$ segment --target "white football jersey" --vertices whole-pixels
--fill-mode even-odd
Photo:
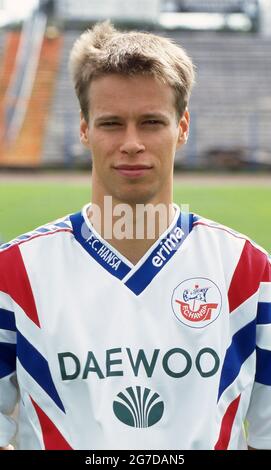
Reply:
[[[135,266],[97,234],[87,219],[87,205],[82,211],[37,229],[0,248],[0,446],[11,441],[16,431],[16,424],[9,416],[15,405],[19,391],[18,449],[244,449],[248,446],[271,450],[271,266],[266,252],[242,235],[209,220],[190,214],[187,233],[181,228],[185,225],[179,210],[169,228]],[[248,438],[244,432],[244,419],[249,421]]]

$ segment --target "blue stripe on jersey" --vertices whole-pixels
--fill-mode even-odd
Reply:
[[[0,379],[9,375],[15,371],[16,369],[16,344],[7,343],[3,342],[0,342]]]
[[[266,324],[271,323],[271,303],[264,302],[260,302],[258,303],[257,318],[257,324]]]
[[[71,215],[70,218],[75,238],[81,245],[89,254],[93,258],[104,268],[114,276],[121,280],[125,277],[130,270],[130,267],[123,262],[113,251],[98,238],[95,235],[87,225],[80,211],[78,213]]]
[[[270,386],[271,384],[271,351],[265,350],[258,347],[256,347],[256,355],[257,359],[256,366],[256,374],[255,378],[256,382],[257,382],[261,384]]]
[[[238,331],[232,338],[232,342],[227,350],[222,368],[218,396],[218,400],[226,388],[235,380],[239,373],[242,365],[248,357],[252,354],[256,347],[256,320],[254,320],[248,324]]]
[[[1,245],[0,243],[0,251],[5,249],[11,246],[11,243],[7,243],[3,244]]]
[[[61,410],[65,412],[64,407],[53,382],[48,363],[45,359],[37,350],[34,346],[30,344],[26,338],[19,332],[17,334],[17,355],[22,365],[25,369],[41,387],[51,398]]]
[[[54,223],[54,226],[62,228],[70,228],[70,226],[66,223],[63,221],[62,222]]]
[[[27,235],[21,235],[17,237],[17,240],[21,241],[24,240],[28,240],[26,239],[30,238],[31,235],[29,234]]]
[[[0,251],[2,251],[14,245],[16,245],[28,240],[30,240],[41,234],[52,233],[56,232],[61,228],[67,229],[71,230],[70,219],[69,221],[69,216],[63,220],[59,222],[54,223],[54,222],[44,225],[46,226],[39,227],[32,231],[21,235],[16,238],[8,243],[2,244],[2,246],[0,242]]]
[[[5,309],[0,308],[0,329],[3,329],[11,331],[16,331],[15,317],[13,312]]]
[[[193,219],[193,214],[185,214],[181,213],[175,225],[159,243],[154,249],[146,260],[138,270],[126,281],[125,285],[137,295],[141,294],[159,272],[178,250],[189,233],[192,229]],[[187,220],[184,220],[186,216]],[[176,234],[176,233],[178,233],[178,238]]]
[[[50,229],[43,227],[39,227],[41,228],[36,229],[36,232],[41,233],[45,233],[50,232]]]

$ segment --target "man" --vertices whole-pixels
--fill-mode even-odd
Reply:
[[[244,236],[213,222],[179,210],[172,200],[174,153],[187,141],[189,126],[188,101],[194,76],[192,63],[185,51],[168,40],[150,34],[117,32],[110,24],[103,23],[84,33],[75,44],[71,54],[71,69],[81,110],[81,141],[91,152],[93,160],[92,185],[92,205],[86,205],[82,211],[35,230],[2,247],[0,254],[0,308],[1,346],[0,350],[1,398],[0,445],[4,447],[11,442],[16,429],[9,415],[13,409],[20,390],[18,441],[21,449],[246,449],[248,445],[258,448],[270,448],[271,442],[271,326],[271,269],[267,254]],[[249,422],[248,439],[243,431],[245,419]]]

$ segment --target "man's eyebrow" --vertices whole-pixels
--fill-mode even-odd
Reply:
[[[168,119],[168,117],[166,114],[159,112],[152,112],[150,113],[145,113],[139,116],[142,119],[158,119],[156,118],[163,119]],[[98,123],[102,121],[118,120],[122,119],[122,117],[118,115],[109,115],[105,114],[100,116],[95,119],[95,123]]]
[[[145,119],[159,118],[162,119],[168,119],[168,116],[166,114],[159,112],[153,112],[151,113],[147,113],[142,115],[142,118]]]
[[[109,120],[117,120],[121,119],[121,117],[116,115],[102,115],[98,117],[95,120],[95,122],[99,122]]]

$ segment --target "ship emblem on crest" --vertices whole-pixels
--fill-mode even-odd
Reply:
[[[175,316],[183,323],[189,326],[197,328],[202,328],[213,322],[219,315],[221,308],[221,295],[218,287],[213,281],[203,278],[195,278],[184,281],[174,290],[172,298],[172,306]]]
[[[209,288],[210,287],[204,288],[199,288],[199,285],[195,285],[195,289],[190,289],[192,290],[187,289],[184,291],[183,296],[184,301],[187,302],[190,300],[198,300],[206,302],[206,294]]]

